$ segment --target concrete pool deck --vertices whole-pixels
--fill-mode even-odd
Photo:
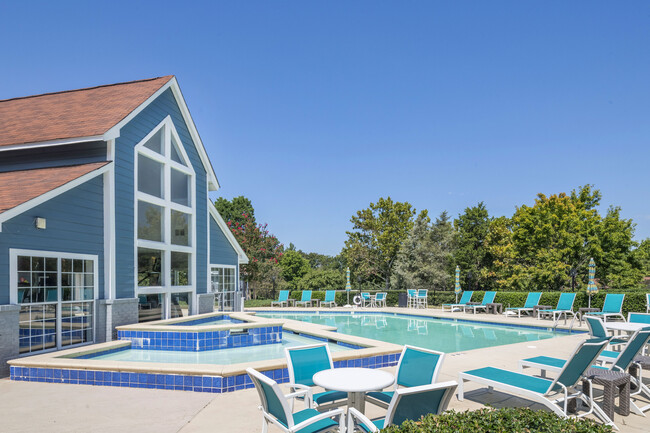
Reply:
[[[5,431],[20,432],[44,431],[53,432],[97,432],[130,431],[163,433],[168,432],[236,432],[251,433],[261,431],[262,416],[258,409],[259,399],[255,389],[250,389],[221,394],[63,384],[24,382],[14,382],[0,379],[0,413]],[[543,354],[548,356],[567,357],[585,335],[567,335],[551,339],[500,346],[498,350],[487,348],[448,354],[442,367],[439,381],[456,380],[459,372],[488,365],[515,370],[519,359]],[[528,401],[498,392],[490,393],[479,385],[467,382],[465,400],[461,403],[454,397],[449,405],[452,410],[480,409],[485,404],[496,406],[529,406]],[[452,314],[426,310],[426,315],[442,314],[464,319],[486,321],[500,318],[499,323],[516,323],[537,326],[542,322],[535,319],[504,319],[500,316]],[[621,432],[647,432],[648,419],[632,414],[626,418],[616,415],[615,420]],[[382,409],[367,404],[367,412],[371,417],[383,415]],[[412,310],[389,308],[384,311],[407,313]],[[395,367],[384,369],[394,373]],[[270,432],[280,431],[272,426]]]

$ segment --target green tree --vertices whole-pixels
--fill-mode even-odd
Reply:
[[[413,224],[413,218],[415,211],[408,202],[395,202],[390,197],[379,199],[377,203],[371,203],[368,208],[358,211],[356,215],[351,218],[353,225],[352,231],[345,232],[348,236],[343,253],[349,266],[354,267],[357,275],[363,275],[367,279],[379,279],[384,281],[386,291],[390,288],[390,279],[395,261],[402,244],[406,239]]]
[[[298,251],[288,250],[283,255],[279,263],[282,269],[281,275],[288,284],[291,290],[295,290],[301,278],[310,271],[309,261],[302,256]]]
[[[650,276],[650,238],[644,240],[639,244],[638,248],[635,249],[633,253],[635,261],[638,263],[641,270],[644,276]]]
[[[452,282],[452,273],[454,246],[454,234],[452,225],[446,211],[441,214],[432,225],[427,211],[423,210],[417,217],[407,239],[403,244],[398,255],[392,279],[393,285],[404,285],[410,289],[447,290],[451,288]]]
[[[230,221],[237,226],[244,224],[245,222],[249,220],[256,224],[254,209],[250,200],[243,196],[234,197],[231,201],[221,197],[216,200],[214,204],[219,213],[226,222]]]
[[[340,254],[335,256],[331,256],[318,253],[314,252],[306,253],[301,250],[299,250],[302,256],[309,261],[309,264],[312,269],[328,269],[342,271],[345,267],[344,260]]]
[[[466,208],[464,212],[454,221],[454,227],[456,231],[456,249],[454,255],[455,264],[459,266],[461,271],[460,278],[461,286],[466,290],[489,289],[490,280],[486,278],[484,270],[490,268],[489,257],[486,246],[486,241],[489,230],[491,219],[483,202],[479,202],[476,206]]]
[[[345,288],[345,277],[343,273],[339,271],[331,269],[311,269],[297,282],[297,288],[301,290],[341,290]]]

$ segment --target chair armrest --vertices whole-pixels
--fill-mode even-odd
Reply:
[[[288,385],[292,392],[285,395],[285,398],[290,399],[294,399],[297,397],[304,397],[305,401],[306,407],[309,408],[313,407],[313,392],[311,387],[304,385],[300,384],[290,383]],[[298,391],[295,390],[298,389]]]
[[[300,423],[293,426],[292,431],[298,431],[309,425],[324,419],[331,418],[335,416],[340,416],[344,418],[345,417],[344,413],[344,409],[338,408],[339,409],[334,409],[320,414],[310,418]]]
[[[355,418],[359,422],[363,424],[367,428],[369,432],[379,432],[378,428],[373,424],[371,420],[355,408],[349,408],[348,413],[348,427],[347,432],[354,432],[354,426]]]

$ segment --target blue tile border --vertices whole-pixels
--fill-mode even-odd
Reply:
[[[18,381],[103,386],[156,389],[216,393],[225,393],[254,387],[250,377],[246,374],[226,377],[218,376],[208,376],[126,372],[120,371],[108,371],[42,368],[10,366],[10,380]],[[334,362],[334,368],[354,367],[381,368],[397,365],[401,354],[397,353]],[[289,381],[288,368],[281,368],[272,370],[262,371],[263,374],[279,383],[285,383]]]

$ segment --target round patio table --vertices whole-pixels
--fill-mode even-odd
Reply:
[[[650,325],[646,323],[626,322],[604,322],[603,325],[607,330],[629,332],[627,333],[632,333],[642,328],[649,327]]]
[[[369,391],[376,391],[381,390],[391,385],[395,382],[395,378],[392,374],[382,370],[365,368],[336,368],[317,372],[313,377],[313,382],[317,385],[329,390],[348,392],[348,408],[353,407],[363,413],[365,409],[365,393]]]

